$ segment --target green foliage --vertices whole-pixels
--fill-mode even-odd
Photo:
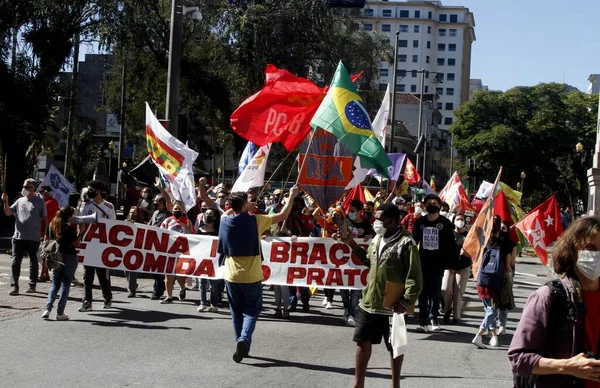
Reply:
[[[581,141],[588,153],[594,148],[598,97],[588,95],[578,91],[566,92],[563,84],[550,83],[529,87],[516,87],[505,92],[493,91],[484,91],[476,93],[473,99],[462,106],[456,113],[457,119],[451,128],[454,138],[454,147],[466,158],[477,159],[477,168],[483,170],[487,179],[492,182],[500,166],[504,167],[502,180],[513,187],[519,182],[521,171],[526,172],[524,199],[527,206],[535,206],[551,195],[556,194],[560,202],[567,204],[579,197],[585,201],[585,196],[580,190],[576,175],[577,169],[575,145]]]

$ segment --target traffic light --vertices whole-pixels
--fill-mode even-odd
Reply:
[[[365,0],[327,0],[328,2],[329,7],[336,8],[363,8],[365,5]]]

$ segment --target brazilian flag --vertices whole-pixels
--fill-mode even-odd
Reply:
[[[321,128],[334,135],[356,155],[360,158],[361,168],[374,168],[382,176],[389,178],[389,173],[388,169],[392,163],[372,129],[371,121],[356,88],[353,83],[347,70],[341,61],[340,61],[328,92],[311,121],[311,127],[316,128]]]

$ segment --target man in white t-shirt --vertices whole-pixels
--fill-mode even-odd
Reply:
[[[109,270],[105,268],[86,266],[84,264],[84,276],[85,294],[82,306],[79,310],[81,312],[91,311],[93,298],[92,291],[93,289],[94,275],[97,274],[104,300],[103,309],[111,308],[112,295],[111,288],[110,274]],[[87,193],[89,201],[84,205],[81,212],[83,216],[97,214],[99,218],[116,219],[115,209],[113,204],[103,199],[102,194],[104,186],[100,181],[94,180],[87,183]]]

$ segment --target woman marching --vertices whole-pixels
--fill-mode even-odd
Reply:
[[[59,245],[59,251],[62,255],[62,264],[53,270],[52,277],[52,283],[49,292],[45,310],[42,316],[43,319],[48,319],[52,310],[55,301],[60,291],[60,295],[57,308],[57,321],[66,321],[70,318],[64,313],[69,294],[70,288],[73,281],[78,264],[76,253],[76,248],[80,243],[81,237],[70,223],[74,213],[74,208],[68,206],[63,206],[57,213],[54,219],[51,221],[49,238],[56,240]]]

